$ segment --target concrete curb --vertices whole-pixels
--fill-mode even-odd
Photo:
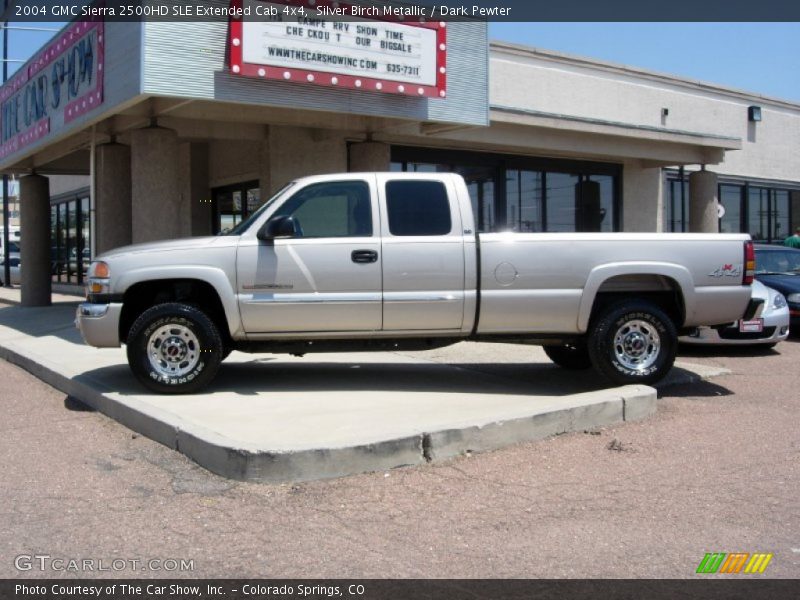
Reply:
[[[46,359],[28,356],[15,350],[12,345],[0,346],[0,357],[28,371],[44,382],[112,418],[132,430],[182,453],[203,467],[219,475],[236,480],[276,483],[330,478],[443,460],[468,453],[492,450],[521,442],[541,439],[549,436],[646,418],[656,412],[657,391],[652,387],[635,385],[561,397],[535,413],[506,415],[489,422],[456,423],[446,430],[416,433],[402,438],[346,447],[300,449],[296,451],[277,451],[240,443],[131,398],[123,400],[110,397],[102,389],[102,385],[88,377],[69,378],[47,365]]]

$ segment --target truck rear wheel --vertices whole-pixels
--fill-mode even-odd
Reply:
[[[625,301],[611,306],[602,313],[592,327],[588,340],[588,352],[594,367],[609,380],[620,385],[636,383],[650,384],[659,381],[668,373],[674,363],[677,347],[677,334],[675,326],[669,317],[657,306],[645,301]]]
[[[592,365],[586,344],[580,342],[556,346],[544,346],[543,349],[552,362],[561,367],[572,370],[581,370],[590,368]]]
[[[195,392],[203,388],[214,378],[222,360],[223,344],[217,327],[209,317],[196,307],[179,303],[163,303],[146,310],[132,325],[127,340],[127,358],[134,375],[149,389],[158,393],[178,394]]]

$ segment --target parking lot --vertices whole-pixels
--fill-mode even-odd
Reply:
[[[797,427],[800,344],[795,338],[772,351],[726,350],[720,355],[701,350],[686,350],[683,360],[731,370],[730,374],[705,381],[662,387],[656,416],[643,421],[572,433],[443,462],[309,483],[277,485],[234,482],[209,473],[176,452],[136,434],[4,362],[0,363],[4,484],[0,490],[0,531],[3,541],[0,577],[77,576],[73,573],[16,569],[15,558],[24,554],[68,558],[191,561],[191,569],[175,572],[123,569],[102,576],[271,577],[692,577],[705,552],[773,552],[774,557],[763,577],[796,577],[800,567],[800,435]],[[503,377],[524,381],[532,375],[525,365],[499,365]]]

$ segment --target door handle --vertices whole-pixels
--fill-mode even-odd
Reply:
[[[358,263],[375,263],[378,259],[378,252],[373,250],[354,250],[351,254],[351,258],[353,262]]]

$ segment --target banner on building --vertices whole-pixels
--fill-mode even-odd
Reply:
[[[104,24],[101,18],[90,18],[70,25],[6,82],[0,90],[0,159],[10,155],[83,115],[97,108],[103,103],[104,59]]]

